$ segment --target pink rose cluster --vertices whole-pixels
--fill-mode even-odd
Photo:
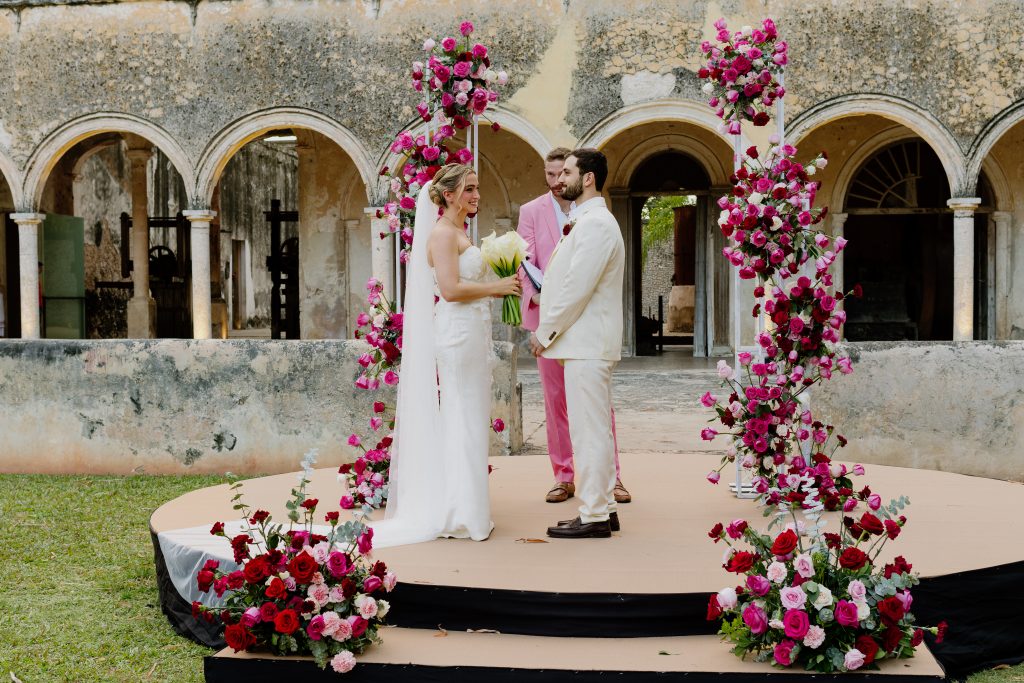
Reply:
[[[703,92],[710,96],[709,105],[723,121],[723,130],[729,134],[740,134],[742,120],[748,120],[756,126],[766,126],[771,117],[768,111],[776,101],[784,96],[785,90],[778,80],[788,61],[786,41],[779,40],[775,23],[768,17],[757,30],[748,26],[730,34],[724,19],[720,19],[713,24],[717,30],[716,43],[705,41],[700,45],[707,64],[698,70],[698,77],[704,81]]]
[[[706,619],[723,621],[719,633],[736,645],[734,652],[741,656],[751,653],[769,653],[774,666],[784,668],[799,665],[810,671],[825,673],[855,670],[885,658],[910,658],[927,630],[941,643],[947,625],[924,629],[917,627],[911,610],[913,588],[920,580],[902,556],[878,570],[875,563],[889,535],[886,522],[900,529],[907,519],[898,513],[905,503],[902,499],[876,509],[884,520],[867,511],[858,520],[846,516],[841,534],[822,533],[815,527],[806,539],[791,528],[772,537],[761,534],[739,519],[726,527],[719,522],[708,534],[715,542],[724,541],[729,547],[724,567],[739,576],[741,585],[727,587],[709,597]],[[751,550],[736,550],[733,542],[744,541]]]
[[[231,569],[221,569],[219,560],[209,559],[195,577],[200,592],[226,596],[223,606],[212,608],[198,601],[192,603],[193,618],[223,623],[226,644],[237,652],[263,647],[278,655],[311,654],[320,667],[345,672],[355,667],[355,656],[379,639],[378,632],[391,606],[381,597],[395,588],[398,579],[383,562],[370,562],[368,555],[372,548],[372,529],[363,524],[363,517],[357,514],[354,521],[341,525],[339,511],[328,512],[323,519],[331,526],[328,535],[315,533],[313,523],[319,500],[307,497],[308,469],[287,504],[291,524],[274,524],[270,512],[249,509],[238,493],[234,499],[244,518],[243,532],[228,539],[223,522],[215,523],[209,533],[229,540],[234,555]]]
[[[370,310],[357,315],[357,328],[354,332],[355,339],[362,339],[369,345],[369,349],[359,357],[358,363],[363,370],[355,383],[358,388],[372,390],[379,388],[381,381],[390,386],[398,384],[398,371],[401,355],[404,314],[396,310],[383,292],[383,283],[372,277],[367,282],[367,300]]]
[[[355,434],[351,435],[347,442],[349,446],[358,449],[358,454],[354,462],[341,464],[338,473],[339,480],[344,484],[346,491],[340,502],[342,509],[353,509],[367,506],[372,509],[378,509],[386,503],[388,494],[389,472],[391,461],[390,451],[393,441],[393,435],[389,433],[377,440],[374,448],[367,448],[362,438]],[[394,418],[385,418],[384,414],[388,409],[383,401],[375,401],[373,405],[373,415],[369,420],[370,432],[377,432],[386,426],[390,430],[394,430]]]

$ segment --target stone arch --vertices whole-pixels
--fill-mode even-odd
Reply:
[[[617,110],[597,123],[580,138],[579,147],[592,147],[600,149],[622,132],[642,124],[666,121],[675,121],[693,124],[704,128],[731,147],[732,138],[718,131],[721,122],[705,104],[687,100],[675,99],[661,99],[629,106]],[[744,148],[751,144],[744,134],[741,139]]]
[[[234,121],[219,132],[207,145],[200,158],[197,170],[192,201],[197,208],[204,208],[210,205],[217,182],[231,157],[248,143],[271,130],[287,128],[298,128],[316,131],[334,142],[351,158],[366,188],[367,198],[372,200],[373,189],[377,187],[376,175],[371,159],[362,142],[349,130],[333,119],[321,113],[304,108],[282,107],[255,112]]]
[[[993,164],[989,158],[994,147],[1012,128],[1024,120],[1024,99],[1009,106],[990,120],[972,144],[968,156],[966,168],[966,177],[972,183],[976,184],[982,169],[984,169],[1001,204],[1006,204],[1008,195],[1000,194],[994,174]]]
[[[674,133],[654,136],[635,147],[619,163],[614,174],[609,180],[609,187],[628,187],[635,172],[647,161],[656,154],[666,151],[678,151],[693,158],[708,172],[712,186],[726,185],[732,169],[726,167],[721,158],[713,153],[704,141],[683,133]]]
[[[962,196],[967,190],[966,158],[951,132],[931,113],[904,99],[880,94],[852,94],[819,102],[796,116],[786,135],[798,147],[803,138],[816,129],[826,124],[845,117],[869,114],[883,117],[901,124],[922,138],[935,152],[939,158],[946,174],[952,196]]]
[[[100,133],[111,132],[135,134],[145,139],[160,149],[172,163],[188,188],[194,187],[195,174],[194,167],[185,151],[168,132],[153,122],[130,114],[103,112],[84,116],[65,123],[49,135],[36,147],[27,164],[23,191],[23,202],[31,204],[21,207],[32,212],[39,206],[49,174],[66,152],[79,142]]]
[[[15,208],[19,210],[32,210],[24,205],[23,196],[22,178],[17,166],[10,157],[6,148],[0,147],[0,172],[7,184],[12,197],[12,201]]]

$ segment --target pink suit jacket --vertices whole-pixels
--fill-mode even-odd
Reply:
[[[562,235],[563,226],[558,224],[550,191],[521,206],[517,233],[526,240],[531,263],[542,271],[546,271],[548,262]],[[531,303],[532,296],[537,292],[521,268],[518,274],[523,287],[522,304],[522,328],[534,332],[539,324],[539,307]]]

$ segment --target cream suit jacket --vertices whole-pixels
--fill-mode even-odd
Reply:
[[[598,196],[577,207],[574,226],[568,235],[562,238],[549,260],[545,274],[540,306],[540,320],[536,333],[539,343],[546,348],[541,356],[556,359],[589,359],[620,361],[623,329],[623,288],[625,249],[621,232],[616,220],[606,207],[604,199]]]

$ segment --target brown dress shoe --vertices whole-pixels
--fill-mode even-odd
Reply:
[[[631,495],[622,483],[620,479],[616,479],[616,483],[613,492],[616,503],[620,504],[631,503]]]
[[[609,520],[610,531],[617,532],[621,530],[619,519],[617,512],[610,512]],[[558,522],[558,526],[567,526],[576,520],[564,520]]]
[[[547,535],[554,538],[564,538],[568,539],[581,538],[611,538],[611,531],[609,521],[607,520],[590,523],[582,523],[580,518],[578,517],[565,525],[558,525],[548,528]]]
[[[575,487],[573,482],[557,482],[546,495],[546,502],[551,503],[559,503],[564,502],[570,498],[574,497]]]

